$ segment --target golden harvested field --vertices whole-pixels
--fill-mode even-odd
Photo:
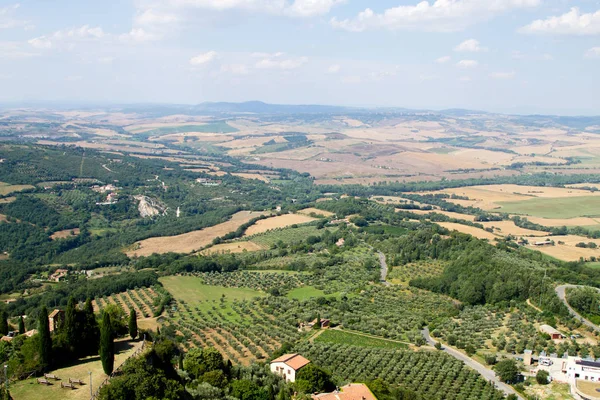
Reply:
[[[565,226],[569,227],[576,226],[591,226],[600,225],[600,218],[579,217],[575,218],[554,219],[538,217],[530,216],[525,217],[531,222],[545,226],[552,227],[560,227]]]
[[[159,237],[146,239],[134,244],[134,248],[126,251],[126,254],[131,257],[138,256],[148,256],[154,253],[162,254],[170,252],[181,253],[190,253],[198,250],[210,244],[212,240],[235,230],[241,225],[263,214],[260,212],[243,211],[234,214],[229,221],[210,227],[195,231],[175,236]]]
[[[213,246],[200,252],[200,254],[205,255],[215,254],[220,253],[240,253],[246,251],[255,251],[264,250],[264,248],[257,244],[251,241],[235,241],[230,243],[224,243]]]
[[[486,239],[491,242],[495,239],[500,237],[484,230],[478,228],[460,224],[457,223],[443,222],[436,223],[450,230],[455,230],[464,233],[469,234],[480,239]]]
[[[80,229],[78,228],[73,228],[75,229],[70,229],[66,230],[58,231],[51,235],[50,238],[53,240],[62,239],[70,237],[79,235],[80,233]]]
[[[433,212],[440,214],[446,215],[450,218],[469,221],[474,222],[475,220],[475,215],[464,214],[439,210],[406,210],[398,209],[398,211],[406,211],[420,215],[427,215]]]
[[[489,228],[494,228],[494,233],[503,235],[504,236],[512,235],[515,236],[544,236],[548,234],[548,232],[538,231],[522,228],[515,225],[513,221],[491,221],[489,222],[480,222],[484,227]]]
[[[0,196],[4,196],[9,194],[12,193],[34,188],[34,186],[28,185],[13,185],[8,183],[2,182],[0,182]]]
[[[543,253],[564,261],[577,261],[581,258],[588,260],[593,256],[600,259],[600,249],[592,249],[576,247],[576,244],[582,242],[586,243],[593,242],[600,245],[600,239],[590,239],[585,237],[573,235],[565,235],[563,236],[552,236],[532,238],[528,239],[530,243],[527,247],[534,250],[537,250]],[[545,240],[553,240],[556,244],[553,246],[536,246],[533,244],[537,241],[543,241]],[[560,245],[559,242],[565,243]]]
[[[250,236],[268,231],[274,229],[280,228],[284,228],[296,224],[302,224],[314,221],[317,219],[305,215],[295,214],[284,214],[286,215],[277,216],[262,220],[259,221],[255,224],[247,229],[245,236]]]
[[[16,200],[16,197],[7,197],[5,198],[0,198],[0,204],[3,204],[10,203]]]
[[[315,208],[308,208],[297,211],[298,214],[309,215],[312,213],[322,216],[326,217],[330,217],[336,215],[333,213],[328,211],[322,210]]]
[[[253,173],[232,173],[230,174],[241,178],[248,179],[258,180],[262,181],[266,183],[270,183],[270,180],[266,177],[262,175]]]

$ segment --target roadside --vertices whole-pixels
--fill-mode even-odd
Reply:
[[[523,398],[509,385],[500,381],[493,370],[487,368],[472,358],[451,347],[444,345],[440,351],[444,351],[451,356],[465,363],[469,367],[473,369],[483,376],[487,380],[493,383],[498,389],[503,391],[507,395],[515,394],[517,398],[523,400]],[[420,332],[428,344],[434,346],[436,342],[431,338],[428,327],[426,327]]]
[[[587,286],[577,285],[572,285],[568,284],[566,285],[556,286],[555,290],[559,298],[564,304],[567,308],[570,314],[574,317],[580,321],[585,325],[599,332],[600,332],[600,327],[594,324],[590,321],[582,316],[571,307],[568,303],[566,299],[566,289],[571,288],[582,288]],[[592,288],[600,292],[600,289],[591,287]]]

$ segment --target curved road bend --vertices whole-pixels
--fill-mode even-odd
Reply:
[[[518,399],[523,400],[523,398],[510,386],[500,381],[493,370],[487,368],[473,359],[451,347],[443,346],[441,350],[453,357],[465,363],[469,367],[473,369],[483,376],[487,380],[493,382],[497,389],[501,390],[507,395],[513,394],[517,396]],[[426,327],[420,332],[428,344],[434,346],[436,342],[430,337],[429,329]]]
[[[582,316],[571,307],[568,303],[566,299],[566,289],[571,288],[581,288],[589,286],[575,285],[568,284],[566,285],[561,285],[556,287],[555,290],[560,300],[564,303],[568,310],[570,314],[580,321],[585,325],[595,330],[600,332],[600,327],[594,324],[590,321]],[[596,290],[600,292],[600,289],[592,287],[589,287]]]

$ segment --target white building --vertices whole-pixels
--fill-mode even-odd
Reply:
[[[570,382],[577,380],[582,380],[594,382],[600,382],[600,362],[592,361],[570,358],[567,363],[567,376]]]
[[[297,372],[302,368],[310,363],[310,361],[298,354],[286,354],[270,362],[270,369],[272,373],[277,374],[283,377],[286,381],[291,382],[295,382]]]

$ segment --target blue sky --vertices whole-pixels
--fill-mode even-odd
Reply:
[[[0,101],[53,101],[187,103],[257,100],[276,103],[301,103],[420,108],[470,108],[504,112],[578,114],[600,114],[600,0],[370,0],[26,0],[17,2],[0,0]]]

